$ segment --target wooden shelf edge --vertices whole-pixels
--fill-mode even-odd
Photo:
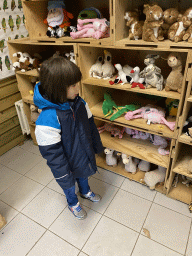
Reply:
[[[131,88],[131,84],[123,84],[125,85],[117,84],[111,85],[109,84],[109,80],[98,79],[94,78],[88,78],[84,80],[83,79],[82,83],[87,85],[91,85],[104,87],[111,88],[119,90],[123,90],[128,91],[135,93],[139,93],[151,95],[154,95],[167,98],[176,99],[180,99],[182,95],[177,92],[175,92],[169,91],[171,92],[166,92],[165,89],[161,91],[157,91],[155,88],[145,89],[139,89],[138,87],[134,88]],[[111,79],[112,81],[114,80],[116,76],[115,76]]]
[[[35,69],[31,70],[25,72],[17,71],[16,74],[30,76],[38,77],[38,71]]]
[[[178,141],[185,144],[192,145],[192,138],[190,136],[183,134],[179,136]]]
[[[176,188],[172,187],[171,186],[170,192],[166,195],[171,198],[182,202],[188,204],[190,204],[192,200],[192,187],[186,187],[186,185],[185,185],[180,182],[179,181]]]
[[[33,96],[29,95],[22,98],[22,100],[26,103],[33,104]]]

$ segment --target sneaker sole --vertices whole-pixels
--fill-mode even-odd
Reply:
[[[71,211],[70,212],[72,212],[75,217],[80,220],[82,220],[86,218],[87,216],[87,214],[82,217],[76,216],[72,210],[70,208],[70,207],[67,208]]]

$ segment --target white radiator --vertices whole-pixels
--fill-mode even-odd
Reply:
[[[16,109],[20,124],[22,131],[23,134],[27,133],[25,134],[29,135],[30,134],[30,130],[27,118],[24,112],[23,106],[23,102],[24,101],[20,100],[16,102],[15,101],[15,105]]]

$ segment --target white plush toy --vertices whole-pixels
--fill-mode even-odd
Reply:
[[[137,168],[137,164],[134,162],[132,157],[122,153],[122,160],[125,165],[125,169],[128,173],[129,172],[133,174],[136,174]]]
[[[74,50],[70,51],[70,53],[66,53],[65,55],[68,59],[69,57],[69,60],[75,64],[76,64],[74,51],[72,51]]]
[[[122,84],[126,83],[130,83],[131,79],[132,79],[130,75],[128,75],[124,72],[122,67],[121,64],[116,64],[114,65],[115,67],[118,71],[118,77],[122,82]]]
[[[107,79],[108,79],[112,78],[115,72],[115,69],[112,63],[112,57],[111,53],[105,50],[104,51],[104,64],[102,66],[102,70],[103,74],[102,78],[106,80]]]
[[[150,169],[150,162],[148,162],[143,160],[142,159],[138,165],[138,169],[141,171],[148,172]]]
[[[117,166],[117,158],[114,154],[115,151],[111,149],[107,148],[104,150],[104,152],[106,155],[106,164],[110,166],[114,166],[113,167]]]
[[[146,172],[144,177],[144,181],[150,189],[155,189],[155,185],[160,182],[164,182],[166,174],[166,168],[159,166],[158,165],[158,169],[153,171],[147,172]]]
[[[140,70],[141,69],[137,66],[135,67],[131,70],[132,77],[132,81],[131,79],[130,83],[134,83],[132,82],[143,84],[144,80],[144,78],[142,78],[139,76]]]
[[[103,75],[102,71],[102,67],[103,57],[101,56],[100,55],[97,59],[96,63],[91,66],[89,73],[90,77],[98,78],[101,79],[102,77],[102,73]]]

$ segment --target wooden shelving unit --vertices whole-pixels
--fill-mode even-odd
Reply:
[[[46,37],[47,26],[43,22],[47,14],[47,6],[48,0],[32,0],[30,1],[23,1],[23,8],[30,39],[19,39],[8,42],[10,56],[19,51],[26,52],[30,54],[47,52],[47,58],[57,51],[66,52],[74,50],[77,64],[80,68],[83,76],[81,83],[81,95],[87,101],[95,119],[97,126],[103,125],[105,121],[111,123],[110,117],[104,117],[102,110],[102,103],[104,99],[104,93],[109,92],[117,105],[121,106],[130,104],[134,104],[144,106],[151,104],[162,106],[167,98],[179,100],[178,112],[176,117],[165,117],[169,121],[175,121],[176,125],[173,132],[166,126],[162,124],[154,124],[148,125],[146,121],[142,119],[136,119],[128,121],[122,116],[112,122],[120,127],[127,127],[169,138],[170,142],[169,148],[170,152],[170,156],[163,156],[158,153],[158,148],[148,141],[145,141],[133,139],[126,135],[121,139],[117,138],[112,138],[108,132],[101,133],[101,138],[104,145],[105,146],[163,167],[167,168],[166,177],[164,186],[156,186],[156,190],[168,196],[186,203],[190,203],[192,191],[191,187],[188,188],[179,181],[178,186],[173,188],[172,183],[176,173],[186,175],[184,164],[188,162],[192,154],[181,154],[183,145],[189,148],[192,144],[192,138],[182,134],[182,128],[192,104],[191,82],[192,70],[191,66],[192,60],[192,43],[186,42],[175,43],[168,40],[161,42],[146,42],[142,40],[135,41],[127,39],[128,35],[128,29],[125,24],[124,13],[129,10],[133,10],[146,1],[105,0],[91,1],[80,0],[77,7],[76,0],[71,0],[70,3],[66,3],[67,10],[73,13],[75,17],[71,25],[75,24],[79,12],[86,7],[90,7],[94,4],[110,22],[110,37],[98,40],[88,38],[74,40],[68,37],[58,38],[60,39]],[[173,91],[167,92],[164,90],[158,91],[154,88],[142,90],[138,88],[131,88],[131,84],[118,84],[110,85],[108,80],[89,78],[89,69],[95,62],[98,56],[103,54],[104,50],[110,51],[113,59],[113,64],[119,63],[123,65],[127,64],[133,67],[139,66],[141,70],[145,67],[144,58],[147,54],[158,54],[162,57],[156,61],[156,65],[161,68],[163,77],[166,78],[172,69],[167,64],[166,59],[170,52],[178,52],[182,55],[184,77],[183,82],[183,88],[181,94]],[[30,81],[30,77],[37,77],[38,73],[35,69],[24,73],[18,71],[16,74],[18,85],[24,104],[24,109],[28,119],[33,140],[35,144],[36,142],[34,133],[35,129],[35,124],[31,122],[29,105],[33,102],[33,98],[29,92],[33,87]],[[105,162],[105,155],[101,157],[97,157],[97,164],[101,167],[127,177],[132,180],[139,182],[144,177],[144,173],[140,171],[134,175],[125,171],[122,162],[116,168],[107,166]],[[177,7],[182,10],[191,7],[190,1],[168,0],[158,4],[164,9],[173,7]],[[13,57],[11,61],[16,61]],[[115,76],[111,79],[115,80]]]

